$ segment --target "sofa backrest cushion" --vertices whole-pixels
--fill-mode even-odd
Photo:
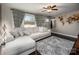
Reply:
[[[38,27],[28,27],[30,28],[26,28],[26,32],[27,31],[31,34],[38,32],[39,28],[38,30]]]
[[[38,27],[33,27],[27,28],[19,27],[21,28],[16,28],[9,32],[15,37],[13,38],[18,38],[16,37],[27,35],[27,36],[34,33],[38,32]]]
[[[29,28],[19,27],[21,28],[17,28],[13,29],[10,33],[15,37],[13,38],[17,38],[17,37],[26,35],[26,36],[30,35],[34,33],[41,32],[47,32],[49,30],[45,27],[27,27]]]
[[[37,27],[39,28],[39,32],[47,32],[48,30],[48,28],[44,27]]]

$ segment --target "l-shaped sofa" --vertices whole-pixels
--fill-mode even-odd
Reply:
[[[51,30],[46,28],[47,27],[38,27],[26,28],[20,27],[22,28],[18,28],[11,30],[13,31],[9,31],[11,32],[6,35],[6,40],[5,41],[6,45],[3,47],[2,52],[3,55],[27,55],[35,51],[36,49],[36,41],[37,41],[46,37],[50,36],[51,34]]]

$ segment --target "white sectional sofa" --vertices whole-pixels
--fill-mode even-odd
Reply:
[[[22,36],[24,37],[19,37],[12,41],[7,43],[6,44],[3,49],[2,52],[3,50],[2,54],[5,55],[15,55],[22,54],[26,54],[26,55],[31,53],[31,52],[35,51],[35,41],[31,38],[27,36]]]
[[[51,35],[51,31],[48,29],[44,27],[33,27],[31,28],[17,28],[12,30],[9,35],[6,36],[6,41],[5,39],[6,44],[3,48],[2,52],[3,50],[3,53],[1,54],[6,55],[19,55],[17,54],[22,55],[26,55],[31,53],[35,51],[36,49],[35,45],[35,41],[39,40],[46,37]],[[11,37],[8,37],[9,36]]]

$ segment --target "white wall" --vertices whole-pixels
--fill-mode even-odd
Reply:
[[[56,18],[56,26],[53,31],[64,34],[75,36],[77,36],[79,32],[79,23],[75,22],[71,23],[73,24],[68,24],[66,21],[64,25],[63,26],[61,22],[58,18],[57,16]],[[65,14],[62,16],[64,16],[64,20],[67,20],[68,16],[70,16],[74,14],[75,13],[79,13],[79,12],[75,12],[71,13]]]
[[[8,32],[9,31],[14,28],[14,24],[12,12],[9,7],[8,7],[4,4],[2,4],[2,9],[1,7],[2,15],[2,26],[5,24],[7,28]]]

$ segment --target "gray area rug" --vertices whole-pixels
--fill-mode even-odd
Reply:
[[[37,50],[41,53],[39,54],[46,55],[69,55],[74,43],[73,41],[68,40],[57,37],[53,36],[49,37],[43,40],[37,42]]]

